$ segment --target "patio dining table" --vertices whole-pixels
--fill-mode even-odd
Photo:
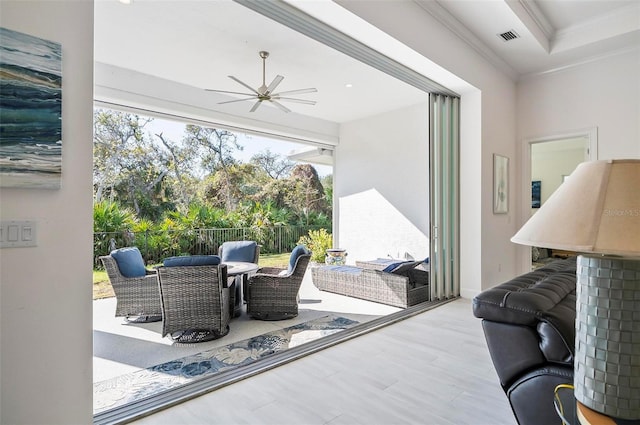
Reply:
[[[229,261],[225,261],[224,263],[227,267],[227,275],[230,276],[235,277],[236,291],[236,299],[235,304],[236,316],[238,316],[244,301],[243,297],[244,289],[244,283],[247,279],[249,275],[257,271],[259,267],[256,263],[249,262]]]

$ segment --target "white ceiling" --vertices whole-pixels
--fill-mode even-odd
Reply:
[[[266,18],[230,0],[200,1],[134,0],[127,6],[115,0],[97,0],[95,4],[95,60],[196,87],[245,92],[245,88],[227,77],[232,75],[257,88],[262,82],[262,67],[258,52],[263,49],[271,52],[266,64],[267,86],[277,73],[286,77],[278,87],[280,91],[316,87],[318,92],[296,97],[318,101],[316,106],[286,103],[294,112],[336,122],[344,122],[423,102],[424,93]],[[640,1],[636,0],[413,0],[434,16],[506,73],[516,80],[524,75],[543,72],[569,66],[623,50],[640,47]],[[504,43],[496,34],[514,30],[521,38]],[[250,109],[254,102],[246,101],[246,109]]]

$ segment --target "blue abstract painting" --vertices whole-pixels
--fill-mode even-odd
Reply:
[[[62,49],[60,44],[0,27],[0,186],[5,187],[38,188],[55,189],[60,187],[62,156]]]

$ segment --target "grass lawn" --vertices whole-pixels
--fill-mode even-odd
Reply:
[[[93,300],[107,298],[115,296],[107,275],[105,270],[93,270]],[[287,268],[289,259],[290,253],[284,253],[282,254],[268,254],[260,255],[259,262],[259,267],[272,267]]]

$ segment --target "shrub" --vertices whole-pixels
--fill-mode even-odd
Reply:
[[[312,251],[311,261],[319,263],[323,263],[325,260],[326,250],[331,248],[333,243],[332,234],[328,233],[326,229],[322,228],[318,230],[310,230],[307,236],[304,236],[299,239],[298,244],[304,244],[308,249]]]

